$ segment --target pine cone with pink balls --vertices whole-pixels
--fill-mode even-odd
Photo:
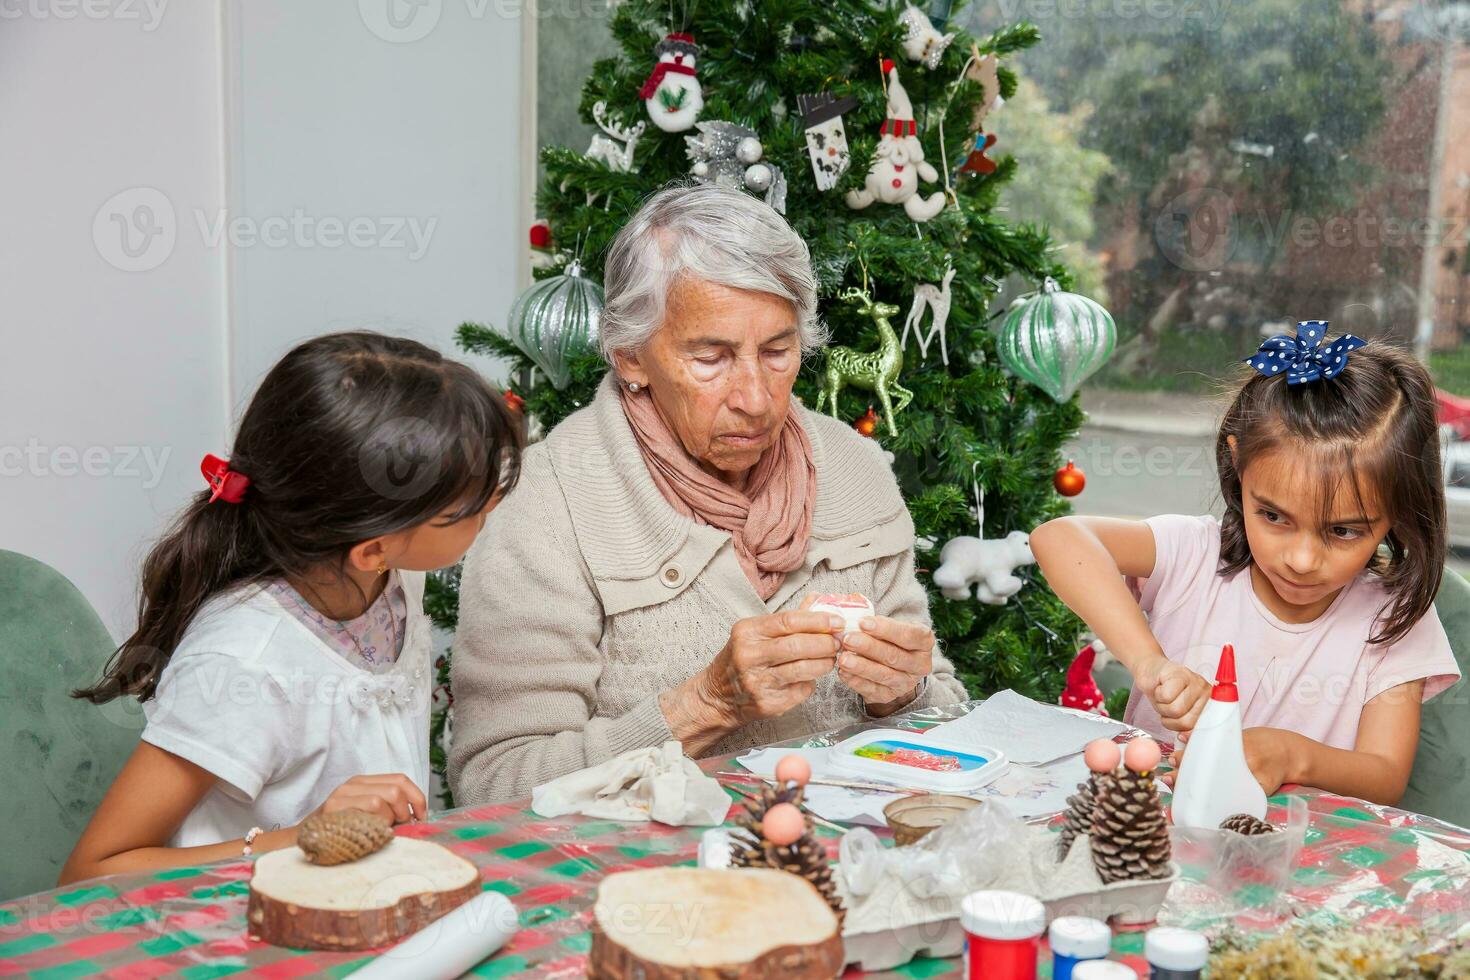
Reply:
[[[795,874],[809,881],[826,900],[836,915],[840,927],[846,915],[828,860],[825,847],[812,831],[809,816],[805,819],[802,835],[790,844],[777,844],[766,838],[763,824],[767,813],[776,806],[786,804],[801,808],[804,787],[789,781],[785,786],[762,785],[759,795],[748,797],[734,819],[740,829],[731,833],[731,865],[736,868],[771,868]]]
[[[1123,752],[1124,766],[1100,777],[1089,839],[1095,868],[1105,884],[1121,881],[1167,878],[1172,874],[1172,849],[1166,815],[1155,784],[1154,770],[1161,758],[1159,747],[1152,739],[1138,738],[1130,742]]]

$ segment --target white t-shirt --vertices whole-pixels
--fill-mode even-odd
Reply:
[[[244,587],[212,599],[193,620],[163,671],[154,697],[143,704],[146,721],[142,739],[214,773],[220,780],[186,817],[169,844],[182,848],[243,837],[254,825],[266,829],[293,826],[320,805],[332,791],[352,776],[403,773],[427,794],[429,779],[428,729],[433,677],[430,668],[430,625],[421,607],[425,574],[409,572],[401,576],[408,603],[408,618],[401,654],[390,668],[374,674],[334,651],[260,586]]]

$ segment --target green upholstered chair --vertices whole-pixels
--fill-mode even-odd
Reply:
[[[1470,687],[1466,679],[1470,674],[1470,583],[1459,573],[1446,568],[1435,606],[1463,676],[1455,685],[1424,705],[1421,723],[1419,747],[1407,790],[1399,805],[1403,808],[1432,816],[1462,826],[1470,826]]]
[[[54,887],[67,856],[128,754],[136,746],[143,722],[141,710],[133,698],[99,707],[69,698],[69,690],[94,682],[115,645],[91,605],[67,579],[41,562],[0,549],[0,661],[6,673],[0,687],[0,773],[4,777],[0,809],[0,901]]]

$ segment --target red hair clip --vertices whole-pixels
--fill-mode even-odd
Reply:
[[[236,504],[242,501],[245,491],[250,485],[250,479],[243,474],[230,469],[228,462],[210,454],[206,454],[201,464],[201,471],[212,491],[209,503],[221,498],[228,503]]]

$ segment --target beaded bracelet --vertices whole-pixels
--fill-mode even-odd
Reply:
[[[250,829],[245,836],[242,856],[248,857],[252,855],[253,851],[253,844],[258,835],[264,832],[262,828],[255,826]]]

